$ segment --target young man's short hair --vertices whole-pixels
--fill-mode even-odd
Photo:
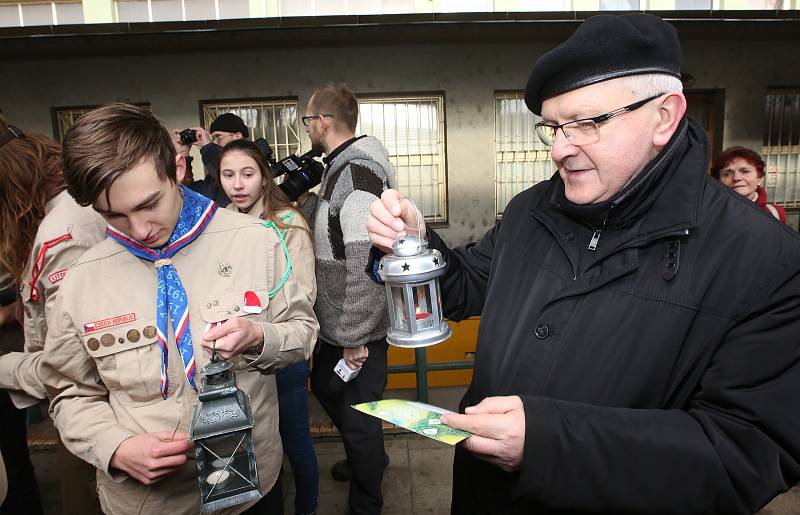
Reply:
[[[160,121],[147,110],[125,103],[115,103],[102,106],[80,117],[76,123],[67,133],[63,142],[63,169],[69,194],[82,206],[90,205],[122,175],[145,160],[152,160],[160,180],[175,183],[177,179],[176,152],[170,134]]]
[[[311,98],[311,105],[316,112],[315,114],[330,114],[335,115],[337,119],[343,122],[349,130],[355,131],[358,119],[358,103],[352,91],[343,83],[330,83],[317,89],[313,94]]]

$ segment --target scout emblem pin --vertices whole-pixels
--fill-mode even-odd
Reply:
[[[244,295],[244,304],[242,308],[245,313],[252,314],[259,314],[263,311],[260,300],[256,293],[252,291],[246,291]]]
[[[232,272],[232,267],[230,264],[220,260],[219,264],[218,273],[223,277],[230,277]]]

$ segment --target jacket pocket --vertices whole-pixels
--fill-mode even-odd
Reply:
[[[138,403],[152,403],[163,399],[159,389],[162,357],[160,348],[157,342],[157,333],[154,317],[110,328],[103,329],[82,335],[83,344],[96,363],[97,368],[104,383],[111,393],[125,396]]]

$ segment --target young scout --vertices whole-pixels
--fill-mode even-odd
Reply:
[[[52,400],[50,412],[67,448],[98,468],[98,493],[105,513],[199,513],[200,494],[187,431],[200,382],[198,371],[208,363],[213,342],[221,357],[233,362],[239,388],[249,395],[255,423],[253,437],[262,495],[270,491],[277,479],[282,459],[273,369],[308,357],[319,328],[311,304],[291,274],[283,281],[287,264],[277,234],[250,217],[217,208],[216,204],[178,184],[186,171],[184,157],[176,153],[168,132],[152,114],[129,105],[112,103],[83,116],[65,137],[63,159],[68,191],[80,205],[92,205],[109,224],[108,239],[89,250],[77,261],[64,281],[56,308],[61,316],[50,324],[42,366],[43,381]],[[245,296],[256,294],[263,310],[243,309]],[[235,505],[228,513],[238,513],[253,506]],[[204,327],[214,322],[223,322],[204,333]]]

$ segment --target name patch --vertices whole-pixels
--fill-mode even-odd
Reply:
[[[135,313],[131,313],[122,315],[86,323],[83,326],[84,333],[87,333],[132,322],[136,321],[136,317]]]
[[[48,279],[51,284],[55,284],[59,282],[64,279],[65,275],[66,275],[67,269],[63,269],[56,272],[55,272],[48,276]]]

